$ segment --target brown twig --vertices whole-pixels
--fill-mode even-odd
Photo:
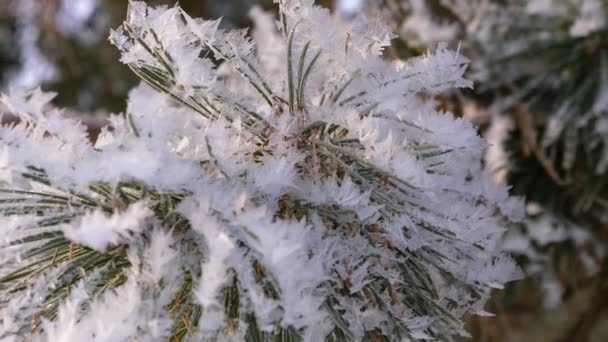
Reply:
[[[560,176],[549,159],[545,154],[542,148],[537,143],[537,138],[536,131],[533,126],[530,118],[531,114],[523,109],[522,105],[517,105],[514,110],[513,113],[514,118],[522,136],[522,152],[525,157],[527,157],[531,154],[533,154],[541,165],[551,180],[558,186],[563,186],[567,184]]]
[[[194,337],[194,333],[191,328],[190,323],[185,315],[183,315],[182,314],[181,319],[185,326],[190,337]]]
[[[56,248],[54,251],[51,262],[51,267],[55,267],[56,263],[56,261],[58,253],[58,249]]]

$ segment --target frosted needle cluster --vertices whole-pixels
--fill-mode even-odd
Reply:
[[[153,7],[131,0],[126,23],[111,33],[110,40],[122,52],[122,59],[144,82],[131,91],[125,114],[114,115],[97,140],[91,143],[84,125],[48,105],[54,95],[40,91],[12,91],[0,99],[20,123],[0,129],[0,338],[9,340],[86,341],[244,341],[404,341],[465,335],[460,317],[467,313],[487,314],[483,306],[491,290],[519,276],[514,262],[496,247],[508,222],[521,219],[521,203],[508,197],[507,188],[494,185],[479,163],[486,147],[470,123],[436,110],[431,96],[448,88],[472,86],[462,77],[469,61],[442,46],[424,56],[399,63],[381,57],[393,36],[381,22],[361,17],[346,21],[307,0],[279,0],[279,19],[254,8],[254,30],[225,31],[218,22],[192,18],[178,7]]]

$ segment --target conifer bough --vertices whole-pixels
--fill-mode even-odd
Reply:
[[[485,147],[470,123],[436,111],[434,103],[420,97],[450,88],[471,86],[462,76],[468,60],[440,46],[434,53],[398,64],[380,58],[393,35],[379,22],[360,17],[346,22],[307,0],[279,1],[279,21],[256,9],[252,13],[256,24],[250,39],[244,30],[225,31],[218,28],[219,22],[191,18],[178,7],[149,7],[143,2],[130,1],[127,21],[109,38],[122,51],[122,59],[144,82],[131,92],[126,114],[115,116],[92,145],[81,122],[63,117],[60,110],[47,109],[52,93],[15,91],[1,98],[11,113],[20,117],[21,123],[0,129],[0,311],[0,338],[60,341],[186,340],[283,341],[401,341],[466,334],[459,319],[468,312],[481,314],[491,290],[518,276],[517,266],[496,247],[506,224],[522,217],[520,202],[508,197],[506,188],[494,186],[479,164]]]

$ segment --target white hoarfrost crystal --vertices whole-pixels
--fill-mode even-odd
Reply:
[[[450,88],[472,86],[462,77],[469,60],[441,46],[436,51],[405,62],[394,63],[380,57],[393,36],[379,21],[360,17],[345,21],[307,0],[281,0],[278,20],[256,8],[252,13],[256,25],[251,38],[246,31],[223,31],[218,22],[191,18],[178,7],[149,7],[143,2],[130,2],[127,22],[111,34],[111,41],[122,51],[122,59],[144,82],[131,92],[126,114],[113,116],[93,144],[83,123],[67,118],[48,104],[53,95],[38,91],[14,91],[0,99],[20,122],[0,129],[0,338],[10,340],[89,341],[224,340],[322,341],[377,340],[383,336],[396,341],[466,334],[459,319],[467,312],[486,314],[483,306],[491,291],[518,277],[517,266],[496,247],[507,223],[522,218],[520,202],[508,198],[506,187],[492,185],[490,175],[481,171],[480,161],[487,147],[470,123],[436,109],[429,96]]]
[[[65,226],[63,230],[64,235],[73,242],[82,244],[102,252],[106,249],[109,244],[117,244],[123,240],[128,239],[129,235],[141,233],[141,230],[146,228],[145,219],[153,214],[151,210],[142,202],[137,202],[127,208],[124,213],[117,213],[108,218],[101,210],[90,211],[83,215],[78,224],[71,223]]]

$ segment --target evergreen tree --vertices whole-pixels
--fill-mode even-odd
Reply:
[[[292,341],[409,340],[465,334],[460,319],[467,312],[485,314],[484,305],[492,290],[519,276],[515,264],[497,245],[508,223],[522,219],[522,203],[508,197],[506,186],[494,185],[480,163],[486,146],[470,123],[434,109],[436,104],[419,95],[472,85],[462,77],[468,61],[441,46],[433,53],[397,65],[380,57],[393,36],[382,23],[359,17],[352,21],[341,20],[308,0],[279,0],[278,30],[272,15],[256,10],[253,40],[243,30],[225,31],[218,28],[219,22],[193,19],[178,7],[149,7],[143,2],[130,1],[127,21],[109,37],[122,53],[122,60],[145,82],[131,92],[126,113],[111,117],[111,123],[92,145],[80,123],[47,106],[53,95],[36,90],[2,95],[2,101],[21,123],[0,129],[0,324],[0,338],[63,341],[181,340]]]

